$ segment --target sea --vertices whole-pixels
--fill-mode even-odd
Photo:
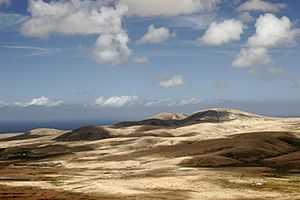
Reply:
[[[89,120],[83,120],[81,121],[75,120],[73,121],[49,121],[33,122],[29,121],[15,122],[0,122],[0,134],[3,133],[18,133],[27,132],[33,129],[40,128],[51,128],[63,130],[72,130],[88,125],[98,125],[100,126],[109,125],[119,122],[117,121],[109,121]]]

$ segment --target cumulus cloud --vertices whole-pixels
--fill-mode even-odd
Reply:
[[[44,96],[38,98],[34,98],[29,102],[17,102],[12,104],[12,106],[24,107],[25,109],[25,107],[36,106],[53,107],[62,105],[64,102],[60,100],[52,100]]]
[[[145,1],[141,0],[119,0],[120,4],[128,6],[129,11],[129,15],[134,15],[142,17],[148,17],[163,16],[168,17],[186,14],[198,13],[203,12],[212,11],[216,9],[218,5],[221,1],[219,0],[162,0],[149,0]]]
[[[251,68],[253,69],[258,67],[262,65],[271,65],[273,62],[271,57],[269,54],[267,49],[262,47],[257,47],[259,48],[245,48],[241,49],[240,53],[238,54],[233,62],[233,66],[239,68]]]
[[[155,44],[156,43],[160,43],[168,40],[172,37],[175,37],[176,35],[176,33],[174,32],[172,33],[169,29],[165,27],[155,28],[153,24],[148,27],[148,31],[141,39],[137,41],[137,43],[142,44],[151,43]]]
[[[275,76],[280,76],[290,81],[295,85],[299,83],[298,79],[286,72],[281,68],[276,65],[269,53],[269,49],[281,46],[286,46],[293,45],[297,43],[296,39],[300,34],[300,28],[294,28],[292,23],[288,17],[284,16],[282,18],[278,18],[272,14],[268,13],[260,16],[257,20],[255,25],[256,31],[254,35],[249,38],[247,42],[246,47],[241,49],[239,53],[236,57],[232,64],[233,67],[242,68],[247,68],[251,74],[255,74],[258,67],[262,66],[266,67],[266,74],[262,78],[265,80],[271,80]]]
[[[187,99],[175,100],[171,98],[154,100],[141,99],[137,96],[115,96],[107,98],[103,97],[101,97],[97,98],[94,103],[95,106],[104,107],[111,107],[119,108],[127,106],[131,106],[136,105],[146,107],[176,107],[194,105],[199,104],[204,102],[204,100],[196,98]]]
[[[282,45],[289,45],[294,44],[296,43],[295,38],[300,35],[300,29],[298,28],[293,28],[293,24],[292,23],[289,19],[288,17],[284,16],[281,18],[277,18],[275,15],[268,13],[267,14],[261,15],[257,20],[255,25],[256,29],[256,33],[251,37],[248,40],[248,45],[252,47],[274,47]]]
[[[261,0],[249,0],[239,6],[238,9],[240,11],[253,11],[270,12],[278,12],[279,10],[287,8],[287,5],[282,3],[273,3]]]
[[[3,5],[10,5],[11,1],[12,0],[0,0],[0,6]]]
[[[95,104],[96,106],[109,107],[117,107],[130,106],[134,104],[138,101],[138,97],[136,96],[115,96],[107,98],[104,97],[100,97],[95,100]]]
[[[122,16],[126,13],[127,9],[123,7],[114,8],[112,7],[98,6],[92,1],[82,1],[78,0],[64,1],[54,1],[46,2],[42,0],[29,0],[28,5],[28,10],[32,17],[23,25],[22,30],[23,34],[29,36],[45,38],[49,37],[50,34],[56,33],[64,35],[74,35],[79,34],[84,35],[104,33],[118,33],[123,31],[121,26]]]
[[[231,41],[236,41],[240,40],[242,34],[245,27],[240,21],[233,19],[229,19],[231,20],[226,20],[222,22],[218,23],[219,22],[213,22],[205,33],[199,40],[202,43],[210,45],[219,45],[230,42]]]
[[[46,2],[42,0],[29,0],[28,10],[31,15],[30,19],[24,23],[21,29],[22,33],[26,36],[43,38],[47,38],[52,34],[58,34],[67,36],[78,35],[99,35],[99,36],[94,46],[92,55],[98,63],[109,63],[118,64],[126,62],[131,57],[132,53],[128,46],[129,40],[127,32],[122,26],[122,21],[128,10],[126,6],[119,5],[111,6],[105,1],[72,0],[68,1],[52,1]]]
[[[279,18],[272,14],[269,13],[262,15],[257,19],[255,24],[256,30],[255,34],[248,39],[247,43],[247,47],[242,49],[233,62],[233,67],[248,68],[253,71],[256,68],[263,65],[273,68],[272,66],[274,63],[271,57],[268,52],[268,48],[291,45],[296,43],[296,38],[300,33],[300,29],[296,28],[293,28],[292,23],[286,16]]]
[[[119,33],[115,34],[102,34],[97,40],[94,49],[93,54],[96,61],[96,62],[101,63],[105,63],[122,64],[127,62],[132,53],[128,46],[129,39],[127,34],[125,33]]]
[[[177,75],[171,78],[172,79],[164,80],[160,80],[158,83],[159,86],[165,88],[175,87],[180,86],[184,84],[185,84],[185,82],[183,76],[179,75]]]

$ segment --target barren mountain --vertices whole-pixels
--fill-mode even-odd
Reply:
[[[260,116],[249,113],[239,111],[235,110],[225,109],[211,109],[197,112],[191,115],[177,114],[160,114],[151,118],[140,121],[123,122],[113,125],[118,128],[125,127],[141,125],[150,125],[175,128],[180,127],[187,126],[195,124],[204,123],[218,123],[225,122],[233,120],[242,119],[261,118]]]
[[[44,198],[53,199],[179,199],[300,199],[300,118],[274,118],[228,109],[211,109],[193,113],[192,115],[163,113],[141,121],[123,122],[110,126],[86,126],[73,131],[63,131],[51,129],[39,129],[10,137],[6,136],[0,140],[0,199],[40,199]]]
[[[92,126],[87,126],[77,129],[73,131],[68,132],[55,138],[55,140],[63,142],[78,141],[83,141],[81,140],[88,141],[100,140],[103,139],[112,138],[113,136],[109,131],[105,130],[105,128],[98,126],[94,126],[90,125]]]

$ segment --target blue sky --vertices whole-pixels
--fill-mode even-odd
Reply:
[[[157,112],[167,111],[174,112],[191,112],[210,107],[231,107],[257,113],[281,116],[298,116],[300,111],[300,53],[299,49],[300,27],[300,2],[293,0],[280,1],[244,0],[197,0],[193,1],[169,0],[161,1],[119,0],[71,1],[13,0],[0,0],[0,121],[7,121],[69,119],[129,119],[149,116]]]

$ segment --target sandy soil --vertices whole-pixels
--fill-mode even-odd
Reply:
[[[104,129],[112,133],[115,137],[101,140],[87,141],[60,142],[54,139],[66,133],[64,131],[49,129],[32,130],[27,139],[23,137],[11,140],[0,140],[0,199],[117,199],[220,199],[300,199],[300,142],[300,119],[280,119],[254,116],[246,119],[241,118],[219,123],[202,123],[176,128],[135,126],[122,128],[104,127]],[[199,164],[191,166],[182,164],[192,159],[200,159],[204,159],[205,167]],[[241,152],[236,158],[231,152]],[[156,136],[149,136],[150,132]]]

